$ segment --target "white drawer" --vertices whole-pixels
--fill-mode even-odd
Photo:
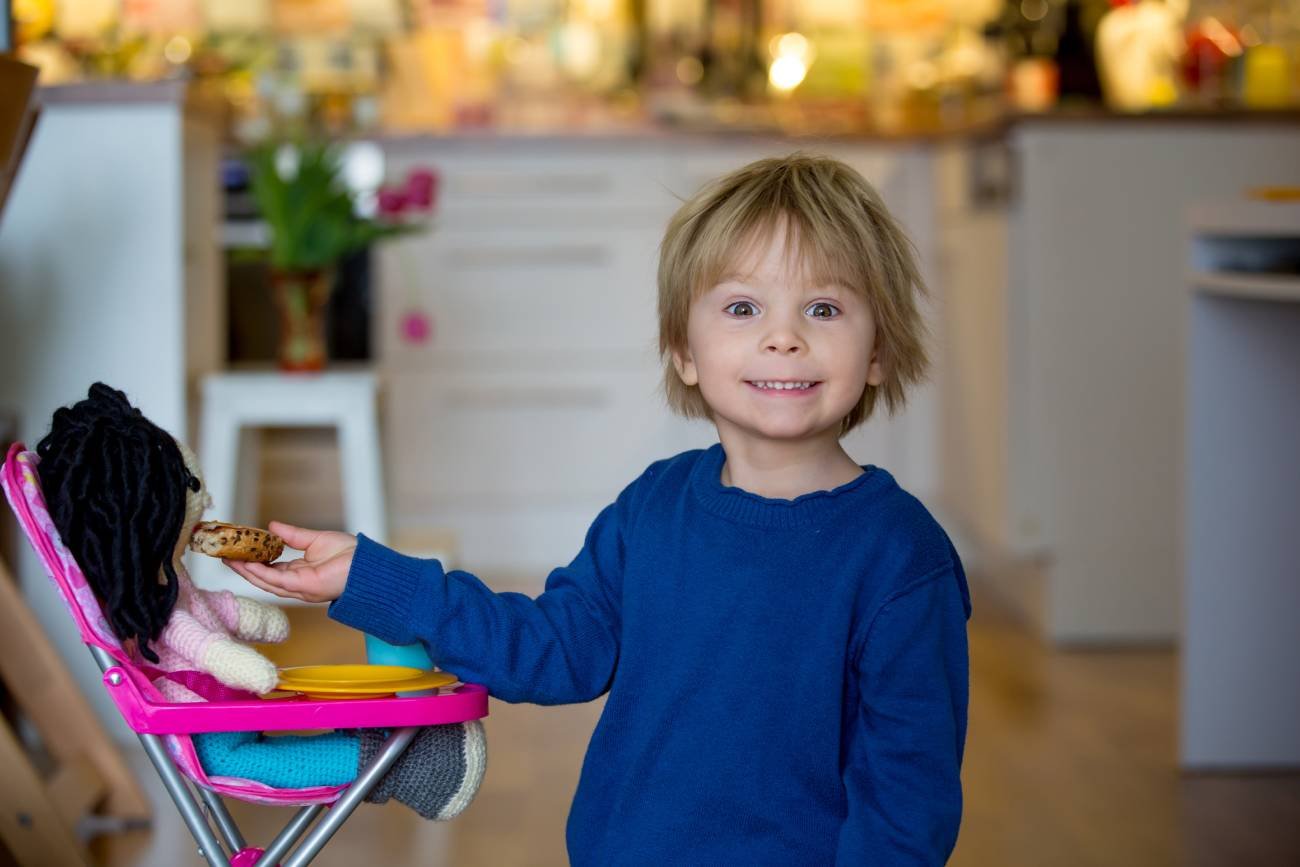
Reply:
[[[440,173],[439,214],[452,220],[463,211],[485,208],[499,211],[506,220],[532,209],[546,209],[556,216],[615,208],[663,210],[672,200],[663,184],[668,158],[639,142],[622,149],[609,145],[590,152],[580,144],[537,143],[521,151],[521,142],[495,142],[471,150],[445,143],[419,150],[389,149],[388,176],[398,178],[413,166],[432,166]]]
[[[434,166],[441,175],[439,211],[442,216],[459,218],[463,210],[490,209],[509,221],[538,209],[548,209],[554,220],[610,209],[631,209],[670,214],[681,199],[690,196],[705,182],[762,157],[783,155],[799,150],[833,156],[853,165],[878,187],[888,183],[906,146],[892,144],[743,138],[684,137],[671,139],[609,140],[548,140],[506,139],[477,141],[429,140],[390,144],[386,148],[388,176],[397,179],[413,166]]]
[[[384,404],[386,453],[395,457],[390,469],[389,490],[395,514],[424,514],[455,507],[493,510],[530,507],[544,510],[554,504],[608,502],[651,462],[680,450],[683,423],[670,415],[658,393],[659,373],[651,357],[610,359],[607,363],[569,371],[449,372],[392,375],[386,385]]]
[[[580,234],[565,230],[443,231],[427,237],[389,244],[380,257],[382,296],[377,343],[387,366],[403,369],[434,367],[440,357],[466,358],[497,354],[635,352],[654,346],[657,333],[655,274],[657,252],[650,233],[636,228]],[[412,345],[400,339],[401,318],[412,307],[434,316],[434,338],[426,344]]]

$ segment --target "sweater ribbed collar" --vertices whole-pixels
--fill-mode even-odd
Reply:
[[[862,504],[894,482],[887,470],[871,465],[862,465],[863,474],[833,489],[811,492],[792,499],[781,499],[764,497],[737,487],[723,485],[720,474],[726,457],[721,444],[717,443],[705,450],[695,464],[690,479],[690,486],[701,506],[711,513],[736,522],[756,527],[780,529],[803,527],[825,520],[844,509]]]

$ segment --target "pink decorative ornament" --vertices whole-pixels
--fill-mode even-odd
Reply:
[[[417,310],[411,310],[402,315],[400,326],[401,334],[406,342],[416,345],[421,345],[428,342],[433,336],[433,320],[427,313]]]

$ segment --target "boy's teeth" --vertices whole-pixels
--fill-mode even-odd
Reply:
[[[806,389],[812,386],[812,382],[783,383],[781,382],[756,381],[754,384],[761,388],[768,389],[782,390],[797,389]]]

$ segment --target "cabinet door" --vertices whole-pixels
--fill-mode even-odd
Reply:
[[[567,498],[611,498],[650,462],[663,456],[661,443],[666,417],[657,393],[658,379],[647,365],[611,356],[605,363],[562,371],[465,371],[398,374],[392,377],[387,388],[388,444],[403,460],[389,486],[401,502],[415,509],[458,503],[500,503],[525,500],[542,505]]]
[[[389,494],[396,530],[408,526],[447,527],[458,533],[464,562],[472,569],[534,569],[567,561],[578,549],[595,515],[653,461],[712,441],[713,431],[669,415],[658,392],[659,376],[654,357],[613,354],[570,368],[409,372],[393,375],[387,384],[384,412]]]
[[[561,226],[586,222],[612,210],[671,213],[676,200],[663,181],[672,161],[667,151],[644,142],[597,146],[594,142],[537,142],[497,142],[472,150],[441,145],[437,150],[397,151],[388,157],[388,175],[395,178],[418,166],[435,168],[440,175],[438,213],[443,222],[462,227],[465,220],[484,213],[507,226],[531,223],[533,215],[542,215],[542,225]]]
[[[451,229],[392,246],[383,257],[384,302],[380,317],[382,332],[379,343],[385,364],[402,371],[471,364],[493,355],[498,363],[532,367],[537,356],[581,356],[587,353],[641,351],[653,345],[658,330],[655,307],[653,230],[630,228],[582,233],[554,229],[482,231]],[[413,309],[432,316],[436,331],[428,344],[411,344],[400,340],[402,317]]]

